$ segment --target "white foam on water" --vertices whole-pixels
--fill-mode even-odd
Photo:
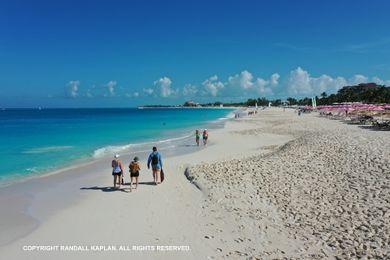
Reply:
[[[27,154],[39,154],[52,152],[56,152],[65,150],[73,148],[73,146],[48,146],[44,147],[41,147],[29,149],[22,152],[22,153]]]
[[[35,173],[39,172],[37,168],[38,167],[30,167],[32,168],[27,168],[26,171],[30,173]]]
[[[223,117],[216,119],[219,120],[226,120],[234,118],[235,114],[235,112],[231,112],[227,115],[225,116],[227,117]]]
[[[140,143],[136,143],[117,146],[111,146],[113,145],[103,147],[95,150],[93,153],[93,158],[100,158],[105,156],[110,155],[131,149],[134,149],[149,145],[161,144],[182,140],[190,137],[193,135],[186,135],[181,137],[165,139],[157,141],[153,141]]]

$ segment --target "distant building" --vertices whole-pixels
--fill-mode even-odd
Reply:
[[[199,107],[200,105],[200,104],[195,102],[191,100],[187,101],[186,101],[183,106],[186,107]]]

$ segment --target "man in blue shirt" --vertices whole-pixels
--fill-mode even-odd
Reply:
[[[150,164],[152,167],[152,169],[154,181],[156,185],[161,183],[161,178],[160,174],[162,167],[162,158],[160,153],[158,152],[156,147],[153,147],[153,151],[149,156],[147,164],[148,169],[150,169]]]

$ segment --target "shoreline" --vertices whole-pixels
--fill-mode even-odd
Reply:
[[[109,187],[111,183],[111,177],[108,173],[109,169],[107,161],[104,157],[89,163],[72,167],[65,170],[60,170],[58,174],[53,174],[45,176],[41,178],[32,178],[25,182],[16,183],[12,185],[0,189],[0,194],[11,194],[3,203],[2,207],[6,207],[11,200],[17,208],[18,216],[23,216],[23,221],[19,223],[15,220],[15,216],[7,217],[2,214],[2,221],[9,226],[27,226],[26,230],[22,230],[18,233],[13,230],[14,235],[9,238],[9,231],[0,233],[4,236],[0,239],[1,249],[27,237],[41,228],[41,225],[48,221],[51,217],[57,215],[63,210],[69,207],[73,207],[86,200],[88,200],[83,191],[88,189],[99,190],[100,188],[77,185],[77,183],[95,183],[104,176],[94,176],[87,172],[102,172],[101,169],[105,169],[104,178],[109,180],[105,182]],[[166,160],[173,160],[178,157],[190,157],[194,154],[204,150],[204,147],[194,147],[189,149],[188,147],[183,147],[173,154],[166,155]],[[223,127],[210,130],[210,134],[227,131],[226,125],[235,121],[231,120],[223,120]],[[186,186],[190,187],[185,178],[184,171],[178,176],[185,180]],[[209,149],[215,145],[212,140],[205,150]],[[31,204],[27,206],[21,202],[28,199]],[[57,190],[67,191],[59,195]],[[146,158],[146,154],[140,156],[141,160]],[[60,204],[55,202],[60,199]],[[89,174],[82,174],[86,172]]]
[[[5,177],[0,182],[0,189],[14,185],[14,184],[23,183],[32,179],[39,178],[44,178],[53,175],[58,174],[94,163],[96,163],[100,160],[106,160],[111,158],[111,154],[118,153],[144,153],[148,145],[169,143],[171,142],[175,145],[180,144],[180,141],[185,141],[193,136],[188,127],[181,129],[180,137],[168,136],[164,139],[149,140],[131,143],[112,145],[106,145],[106,146],[94,149],[91,153],[86,153],[80,158],[71,160],[64,164],[64,163],[58,165],[51,169],[41,171],[27,174],[17,174]],[[216,119],[204,122],[201,126],[211,129],[224,128],[224,121],[231,120],[231,117],[227,117],[229,114],[224,117],[216,118]],[[104,151],[108,148],[112,148],[112,152]],[[95,154],[99,151],[103,151],[101,155]],[[138,147],[135,151],[133,147]]]
[[[166,182],[158,186],[150,185],[151,175],[144,165],[145,153],[141,160],[141,182],[137,191],[112,190],[112,179],[107,161],[91,166],[46,178],[46,182],[32,182],[31,191],[20,190],[22,195],[35,194],[29,213],[38,219],[39,225],[29,233],[0,248],[0,254],[13,258],[66,259],[70,258],[97,259],[132,257],[150,259],[188,259],[234,257],[280,258],[287,257],[332,259],[336,256],[351,257],[361,255],[365,251],[353,251],[349,245],[337,242],[341,235],[350,234],[338,225],[348,225],[344,216],[348,217],[348,202],[362,209],[352,216],[365,218],[373,223],[380,220],[368,216],[365,210],[373,211],[378,204],[369,199],[372,193],[382,204],[382,210],[388,209],[387,215],[390,211],[390,206],[382,201],[386,198],[386,190],[380,193],[375,181],[380,179],[384,190],[390,188],[390,180],[382,176],[388,169],[380,163],[390,159],[383,147],[389,146],[388,132],[376,132],[313,115],[297,116],[294,112],[271,108],[261,111],[255,116],[226,121],[224,127],[210,132],[210,143],[205,149],[192,149],[188,154],[181,150],[174,154],[163,154],[165,161]],[[155,245],[189,246],[191,251],[181,252],[100,252],[92,254],[81,252],[27,252],[20,249],[24,245]],[[356,185],[360,185],[361,192],[371,202],[367,205],[359,199],[350,200],[349,194]],[[359,157],[369,144],[368,164]],[[344,210],[344,215],[337,216],[337,208],[331,201],[336,201]],[[352,232],[363,245],[369,246],[360,234]],[[376,256],[389,254],[380,245]],[[16,197],[9,200],[22,204],[24,198]],[[383,232],[390,232],[390,225],[385,221]],[[6,225],[16,224],[16,219],[7,219]],[[337,202],[342,194],[346,202]],[[354,169],[359,169],[359,175],[353,173]],[[4,237],[10,232],[0,232]],[[340,252],[340,245],[347,249]],[[346,157],[337,154],[340,150]],[[331,149],[323,149],[327,144]],[[336,163],[341,158],[344,163]],[[335,227],[327,227],[328,222]],[[332,174],[337,172],[336,179]],[[326,166],[332,161],[331,167]],[[366,227],[371,230],[370,224]]]
[[[188,106],[190,107],[182,106],[139,106],[136,108],[141,109],[224,109],[239,110],[247,107],[238,107],[230,106],[232,107],[226,106],[226,107],[208,106]]]
[[[4,208],[13,200],[14,207],[9,212],[8,216],[1,215],[2,221],[9,222],[13,219],[20,219],[20,223],[14,224],[13,226],[14,231],[10,232],[15,234],[9,239],[0,237],[0,247],[5,246],[10,243],[24,237],[34,231],[47,216],[40,214],[32,213],[31,210],[35,194],[43,192],[37,187],[41,182],[43,186],[54,186],[59,182],[65,181],[75,183],[80,177],[80,173],[106,167],[110,162],[113,156],[104,154],[106,155],[97,158],[92,155],[85,158],[81,161],[75,161],[76,165],[61,167],[52,171],[26,176],[19,180],[15,180],[0,186],[0,193],[3,201],[0,200],[0,207]],[[145,148],[149,145],[147,150],[139,150],[133,151],[131,147],[122,150],[117,153],[126,154],[137,154],[141,159],[146,160],[146,155],[149,151],[152,145],[171,142],[175,143],[176,152],[169,146],[158,149],[169,155],[166,159],[182,154],[189,154],[205,147],[192,147],[184,144],[192,141],[192,135],[186,135],[181,137],[131,144],[134,145],[139,145],[141,149]],[[223,117],[210,121],[206,122],[205,126],[209,128],[211,132],[225,128],[226,123],[234,118]],[[50,212],[54,213],[62,208],[70,205],[76,201],[77,194],[67,194],[69,202],[58,206],[50,205]],[[26,226],[25,230],[19,229],[18,225]],[[130,162],[127,157],[125,165]],[[81,178],[88,178],[91,176],[84,176]],[[7,230],[11,228],[11,227],[7,227]]]

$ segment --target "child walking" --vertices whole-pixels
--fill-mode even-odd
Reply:
[[[140,170],[139,159],[136,155],[133,160],[129,165],[130,177],[131,181],[130,182],[130,189],[132,189],[134,181],[135,183],[135,189],[137,189],[138,185],[139,172]]]

